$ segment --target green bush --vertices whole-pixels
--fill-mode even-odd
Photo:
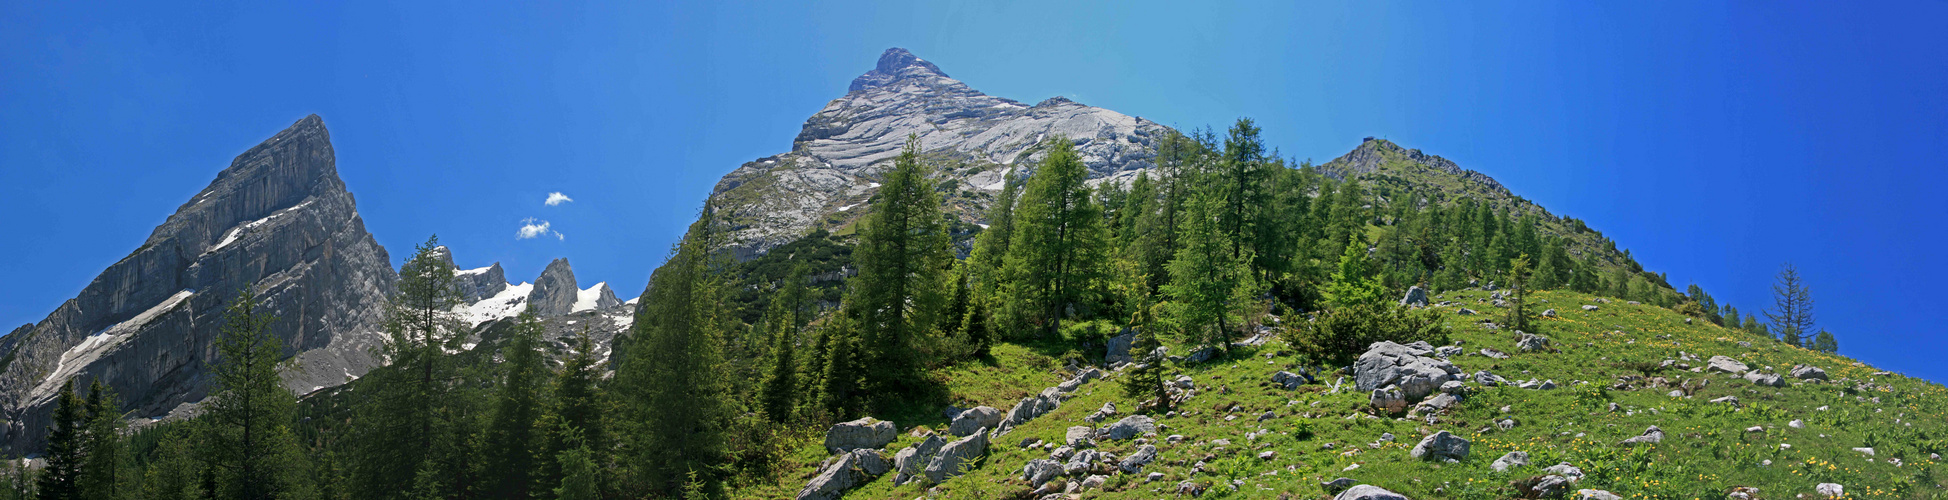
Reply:
[[[1448,344],[1446,328],[1440,322],[1438,312],[1431,310],[1412,310],[1386,304],[1382,305],[1357,305],[1335,308],[1319,314],[1312,321],[1300,322],[1283,333],[1285,341],[1303,354],[1318,360],[1337,365],[1349,364],[1373,343],[1383,341],[1402,343],[1425,341],[1435,345]]]

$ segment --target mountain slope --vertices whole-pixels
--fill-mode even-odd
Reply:
[[[117,392],[134,416],[158,416],[208,395],[207,365],[215,355],[213,343],[221,324],[222,310],[242,287],[254,286],[267,308],[282,319],[270,327],[287,352],[296,354],[300,368],[285,373],[287,387],[300,391],[342,383],[375,365],[367,350],[379,341],[380,306],[396,278],[385,251],[365,230],[351,194],[337,175],[333,149],[321,118],[309,116],[238,156],[211,184],[178,209],[135,251],[106,270],[78,294],[29,330],[8,335],[5,367],[0,367],[0,402],[9,420],[3,441],[13,450],[38,448],[53,398],[64,381],[100,379]]]
[[[744,260],[818,229],[837,229],[860,215],[856,209],[875,191],[877,178],[912,133],[928,156],[944,166],[938,178],[955,185],[947,198],[952,211],[968,222],[980,222],[993,193],[1002,187],[1003,175],[1036,159],[1039,140],[1060,135],[1075,141],[1093,179],[1133,177],[1137,171],[1151,167],[1156,139],[1169,129],[1144,119],[1079,104],[1058,96],[1030,106],[1011,100],[982,94],[901,48],[890,49],[883,53],[874,69],[854,80],[847,95],[834,100],[806,121],[790,152],[745,163],[719,181],[711,196],[730,222],[733,251]]]

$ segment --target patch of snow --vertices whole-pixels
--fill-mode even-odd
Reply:
[[[62,354],[55,368],[31,391],[29,400],[37,402],[55,394],[61,383],[77,374],[80,370],[96,360],[102,355],[134,334],[142,327],[186,301],[194,295],[194,291],[185,289],[127,320],[104,329],[96,334],[89,336]]]
[[[636,305],[639,301],[641,297],[639,295],[638,297],[632,298],[624,302],[625,305]]]
[[[491,266],[472,269],[455,271],[455,276],[468,276],[482,274],[484,274],[493,267]]]
[[[587,289],[577,291],[577,299],[571,309],[571,312],[577,312],[596,309],[603,290],[606,289],[606,282],[601,282]]]
[[[610,320],[620,329],[625,330],[629,329],[633,324],[634,315],[624,314],[626,315],[609,316]]]
[[[469,305],[456,306],[456,311],[469,325],[476,326],[489,321],[517,316],[527,308],[527,298],[534,286],[530,283],[524,282],[518,285],[511,285],[495,295]]]
[[[847,211],[853,208],[856,208],[864,203],[860,203],[858,204],[849,205],[838,208],[837,210],[842,212]]]
[[[276,212],[263,218],[234,227],[216,244],[204,253],[211,253],[226,247],[235,241],[243,232],[260,226],[278,217],[305,207],[312,201],[307,200],[299,204]]]

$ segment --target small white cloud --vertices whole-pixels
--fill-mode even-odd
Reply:
[[[555,236],[560,240],[565,241],[565,235],[557,231],[550,230],[551,225],[548,221],[531,218],[523,219],[523,224],[517,232],[517,239],[529,239],[551,235]]]
[[[573,202],[574,200],[568,196],[560,192],[551,192],[548,196],[544,203],[547,206],[556,206],[562,203]]]

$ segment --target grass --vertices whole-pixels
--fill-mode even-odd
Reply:
[[[1942,385],[1879,371],[1844,357],[1810,351],[1684,317],[1666,309],[1614,300],[1589,313],[1579,308],[1596,297],[1566,292],[1536,292],[1537,309],[1556,308],[1560,319],[1539,319],[1538,328],[1561,352],[1526,354],[1514,348],[1514,333],[1482,326],[1500,310],[1479,302],[1488,292],[1460,291],[1440,295],[1487,315],[1445,315],[1454,339],[1470,352],[1492,347],[1512,355],[1504,361],[1471,354],[1451,359],[1463,371],[1489,370],[1512,380],[1555,380],[1559,389],[1480,388],[1436,422],[1368,416],[1365,395],[1351,390],[1351,374],[1343,368],[1320,377],[1323,384],[1287,390],[1268,383],[1273,372],[1301,367],[1302,362],[1277,341],[1179,371],[1195,380],[1199,390],[1173,417],[1159,416],[1158,460],[1144,469],[1166,474],[1160,482],[1118,474],[1104,490],[1083,493],[1083,498],[1154,498],[1172,495],[1179,481],[1193,481],[1207,486],[1206,498],[1329,498],[1318,483],[1343,476],[1418,498],[1498,499],[1518,497],[1514,482],[1540,475],[1540,468],[1567,461],[1588,475],[1572,487],[1604,489],[1631,499],[1721,498],[1736,487],[1756,487],[1764,498],[1792,498],[1823,482],[1841,483],[1851,498],[1946,498],[1948,469],[1928,455],[1948,451],[1948,394]],[[1009,498],[1027,494],[1020,467],[1048,452],[1018,447],[1025,437],[1059,442],[1065,429],[1110,401],[1126,413],[1135,407],[1112,378],[1083,386],[1061,407],[995,440],[982,467],[939,485],[935,498]],[[983,404],[1006,410],[1017,400],[1063,378],[1056,355],[1046,348],[1001,343],[992,363],[968,363],[945,374],[955,404]],[[1678,359],[1680,350],[1705,360],[1714,355],[1732,356],[1758,370],[1785,374],[1795,363],[1823,367],[1834,382],[1791,382],[1787,388],[1760,387],[1735,376],[1670,369],[1656,374],[1673,380],[1710,381],[1688,397],[1672,398],[1664,388],[1608,389],[1622,375],[1640,375],[1627,360]],[[1470,457],[1459,463],[1429,463],[1410,458],[1408,452],[1422,437],[1444,429],[1473,442]],[[789,497],[811,477],[825,453],[809,442],[796,469],[773,487],[740,489],[738,497]],[[892,487],[890,474],[848,493],[848,498],[910,499],[927,494],[919,485]],[[1532,465],[1497,474],[1487,466],[1505,452],[1529,452]],[[1655,424],[1667,434],[1662,444],[1628,447],[1617,444]],[[888,455],[917,440],[908,433],[916,424],[938,429],[945,418],[929,422],[899,422],[903,437],[885,450]],[[1102,450],[1126,457],[1137,445],[1128,441],[1100,443]],[[1738,396],[1740,406],[1707,402],[1723,396]],[[1519,423],[1505,432],[1492,424],[1505,417]],[[1347,390],[1330,393],[1331,382],[1345,376]],[[1873,458],[1850,449],[1855,447],[1876,447]],[[1186,436],[1179,444],[1162,442],[1171,433]],[[1208,462],[1205,473],[1191,474],[1198,461]],[[1246,434],[1263,429],[1271,433],[1250,440]],[[1276,452],[1270,461],[1256,458],[1260,451]],[[1277,416],[1261,423],[1256,418],[1269,410]],[[1378,442],[1384,432],[1398,436],[1393,442]],[[1242,479],[1238,492],[1222,485]],[[1804,420],[1804,428],[1788,427],[1791,420]]]

